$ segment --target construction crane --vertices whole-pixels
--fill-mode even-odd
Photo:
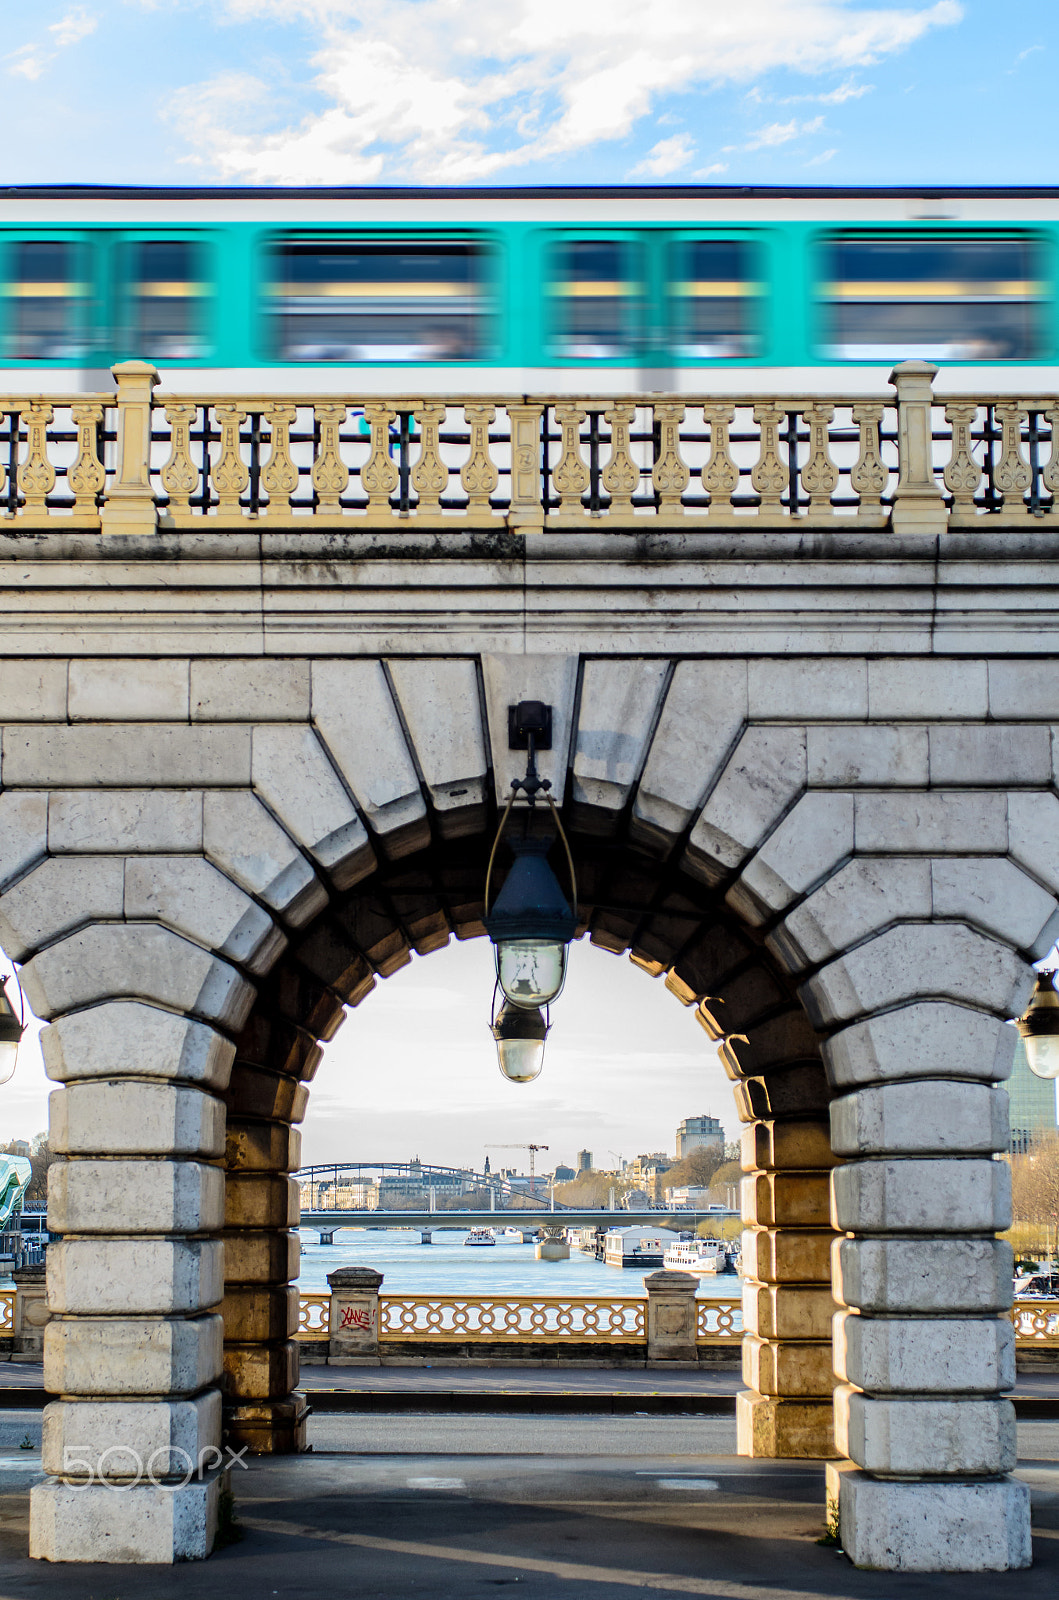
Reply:
[[[530,1154],[529,1166],[530,1186],[530,1194],[535,1196],[535,1156],[538,1151],[547,1151],[550,1147],[546,1144],[513,1144],[500,1144],[493,1146],[486,1146],[487,1150],[504,1149],[513,1149],[528,1150]]]

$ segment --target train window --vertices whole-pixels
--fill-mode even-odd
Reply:
[[[669,289],[676,355],[688,360],[748,357],[758,353],[759,339],[756,298],[762,291],[752,272],[752,246],[745,241],[685,240],[676,242],[670,260]]]
[[[276,251],[271,292],[277,355],[291,361],[437,361],[470,360],[485,355],[488,305],[485,250],[472,244],[420,243],[312,242],[289,242]]]
[[[899,239],[846,238],[829,241],[829,281],[824,285],[830,320],[830,339],[825,353],[839,359],[888,361],[901,358],[982,360],[1035,358],[1042,352],[1038,306],[1043,293],[1035,241],[1024,238],[988,238],[920,237]]]
[[[81,353],[79,302],[84,298],[84,287],[77,279],[77,247],[73,242],[57,240],[17,241],[10,249],[10,266],[7,293],[11,302],[9,345],[11,356],[25,359],[76,359]]]
[[[150,240],[133,245],[131,293],[134,347],[149,359],[199,359],[207,354],[202,317],[206,289],[200,246],[193,240]]]
[[[642,288],[637,279],[637,263],[632,244],[621,240],[570,240],[559,248],[552,289],[556,304],[556,353],[569,359],[592,360],[620,358],[635,352],[641,317]]]

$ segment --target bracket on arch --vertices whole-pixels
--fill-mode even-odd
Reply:
[[[532,734],[534,751],[550,750],[552,746],[552,707],[546,703],[531,700],[508,706],[509,750],[529,750]]]

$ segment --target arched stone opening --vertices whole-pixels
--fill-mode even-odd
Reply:
[[[788,976],[761,940],[713,889],[675,863],[666,863],[610,829],[606,838],[574,814],[570,831],[577,861],[581,934],[665,982],[679,1002],[695,1009],[704,1030],[704,1066],[709,1067],[717,1044],[748,1136],[744,1143],[744,1221],[749,1225],[743,1373],[750,1388],[740,1401],[740,1449],[751,1455],[822,1455],[833,1454],[831,1330],[832,1312],[828,1110],[831,1094],[820,1056],[820,1043]],[[292,1230],[297,1198],[289,1172],[298,1165],[298,1123],[321,1057],[320,1042],[333,1038],[347,1007],[366,1002],[376,982],[449,941],[484,935],[482,893],[491,833],[482,829],[384,864],[329,906],[279,958],[238,1038],[227,1092],[225,1356],[226,1427],[232,1442],[265,1452],[298,1450],[304,1436],[304,1404],[296,1394],[297,1240]]]

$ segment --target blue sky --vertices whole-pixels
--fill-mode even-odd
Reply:
[[[581,0],[507,0],[500,6],[469,0],[121,0],[71,5],[46,1],[34,7],[7,7],[0,116],[3,182],[252,183],[594,183],[703,181],[733,183],[1054,183],[1055,137],[1050,111],[1057,52],[1055,12],[1045,3],[952,0],[872,5],[847,0]]]

